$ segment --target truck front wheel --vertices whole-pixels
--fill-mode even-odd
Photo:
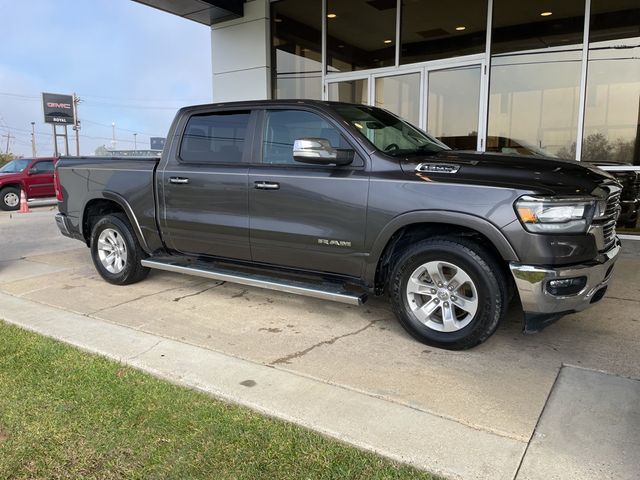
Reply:
[[[131,284],[142,280],[148,275],[149,269],[142,266],[140,261],[145,257],[126,215],[119,213],[113,213],[103,217],[96,222],[92,229],[90,245],[93,263],[96,269],[103,279],[112,284],[121,285]]]
[[[390,292],[392,307],[401,325],[415,338],[423,343],[452,350],[460,350],[470,348],[484,341],[494,333],[507,308],[508,290],[502,268],[496,259],[484,248],[471,240],[451,236],[433,238],[421,241],[406,249],[395,262],[390,281]]]

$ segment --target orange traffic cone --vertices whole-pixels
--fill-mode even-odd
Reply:
[[[20,199],[20,208],[19,213],[30,213],[30,210],[27,201],[26,197],[25,192],[22,188],[21,190]]]

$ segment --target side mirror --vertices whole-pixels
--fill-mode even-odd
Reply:
[[[302,138],[295,140],[293,148],[293,156],[295,161],[303,163],[322,165],[349,165],[353,160],[355,151],[347,149],[337,149],[333,148],[328,140],[323,138]]]
[[[34,167],[33,167],[29,169],[27,173],[29,176],[32,175],[37,174],[38,172],[38,170]]]

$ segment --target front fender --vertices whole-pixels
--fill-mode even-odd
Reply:
[[[466,213],[437,210],[430,210],[409,212],[395,217],[381,230],[374,242],[365,266],[365,280],[367,285],[373,285],[375,281],[375,276],[378,263],[391,237],[400,229],[409,225],[436,223],[464,227],[475,231],[485,236],[493,245],[505,261],[519,261],[515,251],[500,229],[486,219]]]

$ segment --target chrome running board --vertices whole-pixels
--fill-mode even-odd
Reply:
[[[155,269],[185,274],[250,286],[274,290],[355,305],[362,305],[367,299],[366,293],[350,292],[339,283],[325,281],[318,283],[274,277],[260,273],[237,271],[200,261],[186,262],[180,261],[181,257],[174,259],[170,257],[145,259],[141,261],[142,266]]]

